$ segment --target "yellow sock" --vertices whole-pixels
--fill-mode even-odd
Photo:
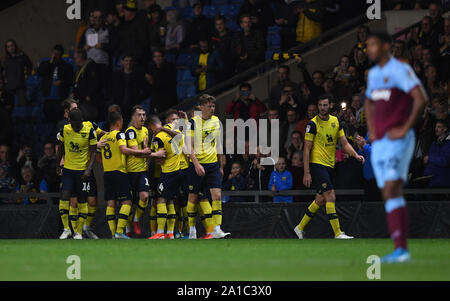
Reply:
[[[200,201],[199,204],[203,212],[204,213],[206,226],[205,227],[206,233],[209,234],[213,232],[213,228],[214,226],[212,218],[212,208],[210,203],[208,202],[210,201]]]
[[[60,200],[59,203],[59,212],[64,229],[70,229],[69,224],[69,201],[67,200]]]
[[[158,204],[157,205],[157,233],[164,233],[165,228],[166,224],[167,216],[167,208],[166,203],[160,203]]]
[[[130,214],[131,210],[131,205],[127,204],[123,204],[120,209],[118,217],[118,220],[116,232],[120,234],[124,233],[124,229],[128,222],[128,218]]]
[[[167,204],[167,234],[172,233],[174,232],[176,217],[176,213],[174,204]]]
[[[78,228],[78,208],[70,206],[69,211],[69,217],[73,232],[77,232]]]
[[[94,206],[88,205],[88,211],[87,218],[85,224],[89,227],[91,227],[92,221],[93,221],[96,210],[96,206]]]
[[[221,226],[222,224],[222,201],[220,200],[213,200],[212,203],[212,211],[213,221],[215,224],[215,226]]]
[[[206,218],[204,213],[200,205],[198,205],[197,208],[199,215],[200,221],[205,229],[205,230],[207,229]]]
[[[334,202],[327,202],[326,205],[326,212],[328,216],[329,220],[330,223],[335,235],[335,237],[339,236],[341,234],[340,225],[338,217],[336,213],[335,204]]]
[[[78,203],[78,213],[79,217],[78,222],[78,233],[82,233],[83,227],[87,218],[88,212],[88,203],[86,202],[82,202],[84,203]]]
[[[135,217],[136,219],[140,219],[143,215],[147,206],[148,206],[148,200],[145,201],[139,200],[138,204],[136,208]]]
[[[155,206],[151,206],[150,211],[150,229],[152,233],[156,233],[157,229],[157,210]]]
[[[115,234],[116,230],[115,210],[115,208],[111,207],[110,207],[108,206],[106,209],[106,217],[108,225],[113,236]]]
[[[297,227],[298,227],[299,230],[303,231],[306,226],[310,221],[318,210],[319,210],[320,206],[317,204],[315,200],[314,200],[307,209],[306,213],[305,214]]]
[[[195,204],[188,201],[186,210],[187,212],[188,220],[188,224],[190,228],[191,228],[196,226],[196,215]]]

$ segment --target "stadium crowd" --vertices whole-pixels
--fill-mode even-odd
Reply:
[[[0,75],[0,192],[59,191],[59,178],[56,172],[56,132],[60,129],[59,120],[67,118],[68,108],[63,109],[61,103],[68,98],[76,99],[85,119],[98,122],[102,129],[107,130],[107,111],[117,104],[128,122],[129,114],[133,105],[142,104],[150,113],[160,114],[185,99],[206,90],[214,85],[271,57],[272,52],[283,51],[312,39],[335,24],[347,20],[346,1],[324,1],[320,0],[284,1],[246,0],[174,1],[174,6],[163,9],[153,0],[145,0],[140,10],[134,0],[118,1],[111,9],[99,1],[94,1],[100,8],[91,9],[86,21],[78,30],[75,49],[68,56],[62,46],[56,44],[45,59],[35,68],[23,49],[12,39],[5,42],[1,54]],[[327,70],[308,70],[308,64],[300,57],[295,64],[279,66],[277,70],[278,82],[271,89],[269,99],[260,99],[249,83],[241,83],[237,94],[226,107],[226,114],[232,118],[256,118],[280,119],[279,145],[282,158],[273,166],[260,165],[261,153],[228,156],[223,182],[224,190],[276,190],[303,189],[303,145],[307,122],[317,114],[317,98],[327,93],[332,100],[332,114],[339,117],[350,142],[369,161],[371,146],[367,138],[363,106],[365,85],[370,63],[367,59],[365,45],[370,29],[362,25],[357,32],[357,42],[342,54],[341,60]],[[411,168],[410,186],[450,187],[449,85],[450,18],[442,18],[442,6],[436,2],[391,0],[383,3],[388,9],[411,9],[428,8],[429,14],[421,20],[419,28],[411,32],[406,40],[395,40],[392,56],[411,64],[431,99],[420,121],[416,126],[417,143]],[[377,190],[370,164],[361,165],[338,148],[336,155],[336,188],[366,188],[370,193]],[[291,68],[299,68],[304,80],[298,84],[290,78]],[[272,201],[290,202],[298,198],[278,197]],[[36,199],[19,199],[20,204],[36,203]],[[246,197],[230,197],[227,201],[247,201]]]

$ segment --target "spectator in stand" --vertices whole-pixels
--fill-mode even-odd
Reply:
[[[441,68],[442,72],[441,75],[446,79],[450,78],[450,17],[445,18],[444,27],[444,32],[440,35],[439,39],[440,47],[440,58],[442,69]]]
[[[436,141],[432,143],[428,155],[424,157],[424,162],[426,165],[426,169],[424,174],[432,177],[428,185],[431,187],[450,188],[450,135],[448,131],[448,121],[438,120],[435,127],[435,133],[437,137]]]
[[[325,8],[322,0],[305,0],[304,2],[296,1],[293,5],[294,11],[298,16],[298,21],[296,31],[296,41],[299,43],[305,43],[319,36],[322,32],[322,23],[325,12]]]
[[[112,78],[111,93],[112,103],[119,104],[124,114],[124,120],[130,120],[130,116],[131,108],[136,105],[141,104],[143,100],[147,97],[148,93],[147,85],[146,84],[144,74],[135,68],[133,58],[129,55],[122,56],[121,64],[122,68],[113,72]]]
[[[307,105],[305,101],[301,97],[299,93],[297,93],[295,84],[290,83],[286,83],[282,91],[282,94],[277,104],[273,103],[270,105],[278,105],[281,118],[281,121],[286,121],[287,111],[293,109],[301,118],[306,115],[306,109]]]
[[[139,63],[145,62],[146,57],[145,56],[147,50],[148,44],[147,38],[148,38],[146,21],[144,19],[137,16],[137,8],[136,4],[134,0],[127,0],[126,4],[123,7],[124,21],[120,27],[119,34],[119,53],[121,56],[127,54],[132,55],[135,61]]]
[[[277,72],[277,84],[271,88],[269,97],[272,104],[278,104],[279,101],[283,93],[283,88],[284,90],[285,85],[290,84],[295,85],[295,84],[290,78],[290,70],[289,66],[285,65],[282,65],[278,67]]]
[[[39,192],[43,193],[48,192],[47,187],[45,180],[43,180],[39,183],[34,170],[31,166],[24,166],[21,170],[21,177],[19,183],[16,187],[16,193],[34,193]],[[35,204],[39,202],[39,198],[35,197],[27,197],[23,198],[17,198],[16,203],[24,205]]]
[[[364,185],[365,190],[365,194],[368,200],[381,200],[380,192],[377,186],[376,180],[375,179],[371,162],[371,151],[372,147],[368,140],[368,137],[364,138],[357,133],[355,135],[355,142],[358,148],[358,154],[363,156],[366,162],[370,164],[363,164],[363,176],[365,180]]]
[[[262,113],[264,113],[267,109],[265,105],[256,97],[252,91],[252,86],[248,83],[242,83],[239,87],[239,91],[234,99],[230,101],[225,110],[226,114],[232,115],[235,120],[240,118],[244,120],[253,119],[258,121]]]
[[[202,92],[216,84],[218,76],[223,69],[223,64],[222,59],[219,52],[215,51],[210,48],[208,40],[201,39],[199,42],[199,47],[198,51],[194,56],[192,60],[191,70],[191,74],[196,77],[197,85],[197,91]]]
[[[19,48],[17,44],[14,40],[10,39],[5,42],[4,52],[2,57],[1,64],[3,69],[5,89],[10,93],[17,97],[19,106],[23,106],[27,103],[26,94],[26,81],[28,77],[31,73],[33,67],[31,62],[27,55],[21,50]]]
[[[58,192],[60,187],[59,188],[60,178],[56,172],[56,163],[57,165],[56,159],[55,144],[52,142],[48,142],[44,144],[44,154],[37,164],[38,168],[39,168],[39,172],[42,178],[47,184],[47,192]]]
[[[14,96],[10,93],[4,89],[4,81],[2,76],[0,72],[0,120],[2,121],[2,125],[0,128],[0,144],[10,144],[12,139],[13,128],[12,117],[11,119],[14,102]]]
[[[7,177],[11,177],[17,179],[18,179],[18,171],[17,164],[10,157],[10,149],[8,145],[4,144],[3,144],[1,145],[0,146],[0,166],[3,166],[7,174]]]
[[[295,46],[296,42],[296,32],[297,16],[290,5],[289,6],[289,1],[277,0],[278,1],[273,1],[275,6],[274,14],[274,18],[275,24],[280,27],[281,48],[282,52],[288,50]]]
[[[144,20],[148,22],[152,20],[152,15],[150,11],[151,7],[158,4],[156,0],[143,0],[142,3],[143,7],[138,11],[138,16],[144,19]]]
[[[424,16],[421,22],[421,26],[419,31],[417,34],[416,42],[423,45],[424,46],[432,49],[438,51],[439,47],[439,42],[438,40],[439,36],[439,32],[435,31],[433,31],[433,27],[432,18],[429,16]]]
[[[297,151],[292,154],[292,158],[291,159],[290,164],[287,169],[292,174],[293,180],[293,185],[292,189],[295,190],[301,190],[306,189],[306,188],[303,183],[304,170],[303,163],[303,156],[302,151]],[[302,201],[302,197],[300,196],[295,196],[294,198],[295,202],[297,202]]]
[[[257,152],[250,166],[249,173],[247,179],[247,188],[250,190],[255,190],[262,191],[267,189],[270,179],[271,175],[274,170],[274,166],[275,162],[269,165],[261,165],[261,159],[263,158],[272,159],[266,155],[263,155],[260,150],[260,147],[257,147]],[[266,202],[264,201],[269,201],[269,197],[262,197],[261,201]]]
[[[244,14],[240,17],[240,24],[242,31],[234,33],[232,41],[231,54],[236,62],[236,72],[239,73],[252,67],[264,61],[265,54],[266,42],[262,32],[256,29],[252,28],[251,16]]]
[[[275,170],[271,173],[268,189],[274,192],[282,191],[287,190],[291,190],[293,186],[293,180],[292,175],[286,168],[287,166],[285,157],[280,157],[278,161],[275,165]],[[293,196],[274,196],[273,201],[275,203],[283,203],[281,202],[289,203],[293,203]]]
[[[165,60],[163,50],[155,50],[153,53],[153,58],[148,67],[145,77],[148,83],[151,87],[151,96],[152,112],[156,113],[160,113],[168,109],[177,103],[176,89],[177,81],[177,73],[175,65]],[[169,12],[167,14],[169,17]]]
[[[436,2],[432,2],[429,6],[429,15],[431,19],[432,23],[432,31],[438,34],[441,34],[444,30],[444,19],[442,16],[442,8],[440,4]]]
[[[97,120],[98,114],[102,109],[103,105],[102,94],[102,80],[98,71],[97,64],[92,60],[87,58],[87,53],[83,50],[76,50],[74,54],[74,62],[79,68],[79,70],[75,76],[72,98],[76,99],[79,103],[79,108],[83,111],[83,115],[86,120]]]
[[[72,65],[64,61],[62,57],[64,50],[61,45],[54,45],[50,59],[51,60],[44,61],[40,64],[37,73],[42,79],[42,94],[46,99],[44,105],[44,112],[47,120],[53,122],[57,121],[59,103],[64,99],[68,97],[73,81],[74,74]]]
[[[20,149],[17,156],[16,161],[17,166],[18,170],[20,170],[25,166],[32,167],[35,171],[37,168],[37,160],[36,155],[35,155],[31,146],[27,144],[24,144]]]
[[[405,41],[401,40],[395,40],[393,48],[393,55],[396,59],[406,63],[409,63],[409,61],[406,57],[406,45]]]
[[[292,142],[292,138],[291,136],[293,132],[294,132],[298,122],[298,115],[295,109],[293,108],[289,108],[286,112],[286,121],[282,123],[280,130],[280,134],[282,143],[281,147],[283,147],[286,151]],[[287,157],[288,161],[291,159]]]
[[[313,72],[311,76],[306,68],[306,64],[304,62],[302,58],[300,58],[298,65],[303,76],[304,84],[309,92],[304,95],[307,96],[309,101],[317,102],[319,96],[325,93],[323,85],[324,83],[325,76],[323,72],[319,70]]]
[[[106,22],[109,34],[110,42],[110,48],[111,62],[113,66],[117,63],[117,59],[119,58],[120,54],[120,32],[123,20],[119,16],[117,10],[112,10],[107,13]]]
[[[185,40],[187,47],[191,48],[195,48],[199,47],[199,41],[209,40],[211,38],[214,26],[213,21],[206,17],[203,13],[203,6],[199,1],[193,5],[194,18],[188,28],[186,34],[186,40]]]
[[[347,83],[350,77],[349,70],[348,71],[350,64],[350,60],[349,56],[345,55],[343,55],[340,60],[340,61],[339,65],[334,68],[335,80],[335,81],[343,83]]]
[[[161,29],[161,35],[164,36],[164,40],[165,50],[169,52],[177,52],[181,47],[181,45],[185,38],[185,31],[183,23],[178,18],[178,12],[174,9],[170,9],[166,11],[167,29]]]
[[[223,71],[219,75],[219,80],[225,80],[232,76],[234,68],[233,65],[233,61],[230,55],[231,51],[231,44],[233,33],[226,26],[226,18],[221,15],[215,18],[215,28],[216,30],[211,39],[211,45],[214,50],[218,51],[222,59],[223,63]]]
[[[148,13],[152,17],[148,21],[148,32],[149,38],[150,50],[154,50],[163,48],[165,43],[164,42],[162,34],[164,34],[167,24],[166,18],[164,13],[160,6],[156,4],[149,6]]]
[[[226,191],[242,191],[247,190],[247,186],[246,179],[242,174],[242,168],[240,163],[235,161],[232,165],[230,174],[229,175],[222,188]],[[246,201],[246,197],[240,196],[230,196],[228,200],[228,202],[244,202]]]
[[[12,176],[8,175],[8,170],[6,165],[0,164],[0,193],[8,193],[12,192],[15,188],[16,186],[16,182],[14,178]]]
[[[365,25],[361,25],[358,29],[357,36],[357,42],[353,47],[351,51],[349,56],[353,59],[355,58],[355,54],[359,51],[361,51],[365,54],[367,50],[367,39],[371,32],[369,27]],[[356,59],[355,62],[356,64]]]
[[[430,65],[434,65],[434,63],[433,50],[429,48],[425,47],[423,47],[422,50],[422,60],[421,62],[423,67],[424,65],[425,69]]]
[[[312,103],[310,103],[307,108],[307,112],[306,117],[298,122],[296,126],[295,131],[297,131],[301,133],[301,139],[304,140],[306,129],[308,122],[318,114],[318,109],[316,104]]]
[[[107,68],[109,64],[110,38],[108,29],[105,25],[102,11],[95,9],[92,13],[93,23],[86,30],[78,45],[79,49],[83,49],[86,51],[88,58],[92,59],[98,66],[102,71],[102,76],[106,76],[107,72],[108,72]]]
[[[292,157],[295,152],[303,152],[303,149],[304,141],[302,137],[300,132],[296,131],[293,131],[290,136],[290,143],[286,148],[286,152],[287,156],[286,157],[289,163],[292,159]]]
[[[273,25],[274,21],[274,17],[272,8],[270,2],[266,0],[246,0],[240,8],[238,16],[246,15],[250,15],[252,23],[253,28],[260,30],[265,34],[268,27]]]
[[[360,94],[356,94],[352,96],[351,108],[352,107],[355,111],[355,116],[356,120],[360,125],[364,125],[365,123],[364,116],[364,106],[363,108],[361,101],[362,99],[362,95]]]
[[[437,68],[433,65],[428,65],[425,70],[425,80],[424,85],[428,95],[430,95],[434,93],[438,94],[441,92],[438,79]]]

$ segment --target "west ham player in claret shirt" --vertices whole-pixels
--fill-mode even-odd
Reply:
[[[377,63],[369,72],[366,94],[365,111],[372,148],[371,162],[378,185],[382,191],[390,234],[395,244],[395,251],[382,258],[382,262],[389,263],[410,261],[411,257],[407,247],[407,237],[408,225],[406,204],[402,189],[407,180],[407,176],[415,145],[415,134],[412,127],[422,112],[427,100],[426,94],[420,81],[411,67],[407,64],[399,61],[391,56],[391,37],[386,33],[374,33],[368,38],[367,51],[369,59]]]

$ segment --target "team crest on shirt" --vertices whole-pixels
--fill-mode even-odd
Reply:
[[[322,183],[322,188],[326,188],[327,187],[327,183]]]
[[[307,125],[306,130],[307,133],[309,133],[311,128],[311,126],[309,125]]]
[[[286,181],[286,177],[284,175],[282,178],[282,181]]]
[[[331,127],[334,128],[336,127],[336,125],[333,121],[333,123],[331,123]]]
[[[193,189],[193,185],[189,185],[188,187],[191,192]]]
[[[136,139],[135,138],[134,133],[135,132],[131,131],[128,133],[130,140]]]
[[[81,133],[82,138],[86,138],[86,133]]]

